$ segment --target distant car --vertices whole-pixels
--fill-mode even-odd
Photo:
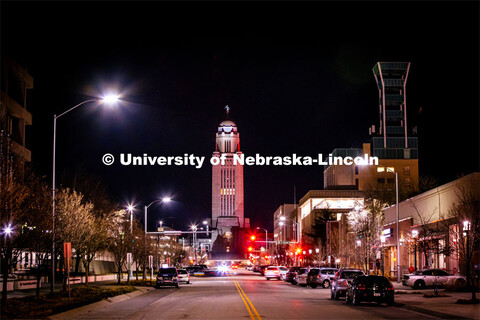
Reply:
[[[240,267],[236,264],[232,264],[231,267],[232,270],[238,270],[238,267]]]
[[[407,274],[403,276],[402,283],[403,285],[412,287],[416,289],[424,289],[429,286],[435,286],[433,285],[441,286],[450,285],[456,288],[460,288],[466,285],[466,277],[458,275],[452,275],[443,270],[439,269],[425,269],[427,270],[417,271],[411,274]]]
[[[157,276],[156,282],[156,286],[157,288],[161,286],[174,286],[179,289],[179,279],[177,269],[174,267],[169,267],[167,268],[163,268],[159,269]]]
[[[298,273],[298,271],[302,268],[300,267],[290,267],[286,274],[285,281],[285,282],[289,282],[293,284],[294,284],[295,277]]]
[[[346,303],[352,303],[357,306],[361,302],[369,302],[386,303],[391,307],[394,303],[394,286],[383,276],[370,275],[368,276],[358,276],[351,281],[346,290]]]
[[[302,267],[297,273],[297,274],[295,277],[294,284],[298,284],[299,286],[306,287],[307,285],[307,279],[308,273],[310,269],[306,267]]]
[[[184,282],[188,284],[190,283],[190,274],[186,271],[188,270],[182,269],[177,269],[179,280],[179,282]]]
[[[364,272],[362,270],[358,269],[343,268],[338,270],[331,284],[331,299],[338,300],[340,296],[345,296],[348,285],[352,280],[358,276],[364,276]]]
[[[325,288],[329,288],[334,277],[338,269],[334,268],[312,268],[309,272],[307,276],[307,280],[306,281],[308,286],[315,288],[320,285],[324,287]]]
[[[277,280],[281,280],[285,279],[288,268],[287,268],[283,266],[270,266],[265,269],[264,274],[267,280],[269,280],[273,278],[276,278]]]
[[[259,272],[258,270],[258,272],[263,276],[265,275],[264,273],[266,268],[270,266],[271,265],[262,265],[258,267]]]
[[[206,265],[194,265],[185,268],[190,275],[191,276],[204,276],[204,270],[206,270],[208,269]]]

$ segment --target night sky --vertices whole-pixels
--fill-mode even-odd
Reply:
[[[86,105],[57,120],[57,176],[85,171],[102,179],[114,200],[120,203],[136,202],[138,219],[143,216],[142,206],[163,195],[171,195],[175,201],[169,206],[151,206],[151,222],[171,215],[164,223],[183,230],[191,223],[211,216],[211,167],[124,167],[117,163],[108,167],[102,164],[101,157],[106,153],[148,154],[152,156],[193,154],[209,158],[214,150],[215,135],[219,122],[225,119],[224,105],[231,106],[230,118],[237,123],[243,152],[247,155],[308,155],[327,154],[335,148],[359,147],[368,140],[368,127],[374,123],[378,128],[378,92],[371,68],[378,61],[410,61],[412,65],[407,85],[408,124],[418,126],[420,175],[435,177],[444,183],[479,169],[479,2],[309,2],[305,3],[269,2],[220,3],[108,2],[17,2],[1,1],[1,48],[27,69],[34,79],[34,89],[29,93],[27,109],[33,114],[33,124],[27,131],[27,146],[32,152],[32,162],[37,171],[51,179],[53,116],[89,98],[117,88],[125,101],[115,109],[93,104]],[[309,190],[323,188],[323,167],[265,167],[245,166],[244,170],[245,216],[251,218],[253,225],[273,230],[273,213],[282,203],[293,203],[295,185],[297,202]]]

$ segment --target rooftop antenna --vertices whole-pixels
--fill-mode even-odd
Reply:
[[[230,108],[227,104],[224,108],[225,109],[227,114],[227,119],[229,115]]]

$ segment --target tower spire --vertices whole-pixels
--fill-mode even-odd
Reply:
[[[230,108],[227,104],[224,108],[225,109],[227,114],[227,119],[229,115]]]

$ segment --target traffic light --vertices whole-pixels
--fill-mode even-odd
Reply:
[[[251,241],[255,241],[256,240],[256,236],[255,235],[251,235],[250,239]]]

